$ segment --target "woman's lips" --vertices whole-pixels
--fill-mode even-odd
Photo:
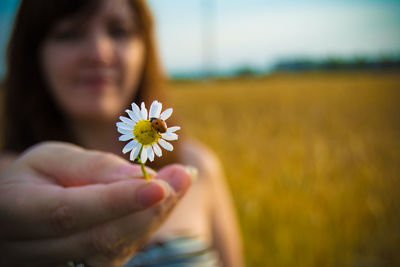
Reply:
[[[80,87],[84,87],[84,88],[94,92],[101,92],[107,89],[109,86],[113,84],[114,80],[115,79],[111,76],[113,75],[95,74],[97,75],[92,75],[81,77],[80,77],[79,81]]]

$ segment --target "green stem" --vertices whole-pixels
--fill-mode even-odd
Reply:
[[[149,180],[149,176],[145,168],[145,164],[141,162],[140,157],[141,153],[143,149],[143,146],[142,146],[138,154],[137,159],[141,166],[141,169],[144,176],[146,180]]]
[[[143,163],[139,163],[141,164],[141,169],[146,180],[149,180],[149,177],[147,171],[145,169],[145,165]]]

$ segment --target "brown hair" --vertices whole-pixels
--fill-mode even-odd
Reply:
[[[39,57],[42,44],[52,27],[63,18],[74,15],[88,15],[101,6],[104,1],[94,0],[22,0],[18,10],[8,46],[6,62],[7,66],[4,87],[5,91],[4,100],[3,149],[9,151],[20,152],[39,142],[47,140],[57,140],[78,143],[68,127],[63,113],[53,100],[46,86],[41,70]],[[145,101],[148,106],[153,99],[165,101],[165,76],[162,70],[157,52],[154,31],[154,24],[151,12],[145,0],[128,0],[131,8],[136,17],[140,32],[146,47],[146,52],[144,68],[138,87],[137,93],[131,101],[137,103]],[[176,158],[176,153],[171,153],[169,161]]]

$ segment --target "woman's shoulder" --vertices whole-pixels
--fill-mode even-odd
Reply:
[[[187,139],[182,142],[182,155],[181,153],[182,158],[181,161],[186,165],[192,166],[197,168],[199,172],[199,177],[209,178],[218,175],[218,176],[222,175],[222,166],[220,160],[214,151],[209,147],[203,143],[197,140],[193,139]]]

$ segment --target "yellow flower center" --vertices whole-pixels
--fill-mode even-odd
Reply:
[[[133,129],[133,134],[135,138],[140,144],[145,145],[149,145],[153,143],[157,142],[160,137],[160,134],[153,128],[151,123],[150,120],[141,120],[136,123],[136,124]]]

